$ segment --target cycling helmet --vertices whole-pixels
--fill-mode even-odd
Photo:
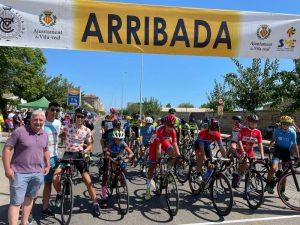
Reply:
[[[110,111],[111,114],[116,114],[117,112],[118,111],[114,108],[111,108]]]
[[[69,117],[69,114],[67,113],[66,112],[65,117]]]
[[[232,120],[236,120],[240,122],[242,121],[242,117],[238,115],[236,116],[234,116],[233,115]]]
[[[208,121],[208,125],[209,129],[214,130],[218,130],[220,126],[219,125],[219,121],[217,119],[213,118],[212,118]]]
[[[131,116],[126,116],[126,120],[131,120]]]
[[[177,111],[173,108],[170,108],[168,112],[171,114],[175,114],[176,112]]]
[[[183,117],[181,120],[181,124],[184,124],[182,125],[186,124],[186,121]]]
[[[168,125],[175,125],[176,119],[176,117],[172,114],[168,114],[170,115],[166,115],[164,118],[164,122]]]
[[[121,127],[121,121],[117,120],[114,120],[113,123],[113,127],[117,129],[120,129]]]
[[[189,122],[191,123],[195,123],[195,118],[190,118]]]
[[[87,116],[87,111],[83,108],[80,107],[75,110],[75,114],[79,114],[78,113],[85,115],[83,116]]]
[[[153,123],[153,119],[151,117],[147,117],[146,116],[145,121],[147,124],[152,124]]]
[[[258,122],[259,121],[259,117],[258,116],[254,114],[251,114],[247,116],[247,120],[250,122]]]
[[[281,116],[280,121],[280,123],[284,123],[293,124],[294,120],[289,116]]]
[[[125,137],[125,133],[121,130],[115,130],[114,132],[113,130],[113,134],[112,137],[116,139],[124,139]]]

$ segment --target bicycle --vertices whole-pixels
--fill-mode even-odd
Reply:
[[[87,160],[82,158],[83,159],[61,159],[57,162],[60,163],[66,163],[65,168],[64,168],[61,176],[62,190],[62,194],[61,213],[62,224],[67,225],[70,223],[72,215],[73,205],[74,201],[73,190],[73,182],[72,177],[73,179],[72,171],[74,171],[74,161],[78,161]]]
[[[165,189],[166,203],[167,201],[168,211],[170,216],[176,216],[178,212],[179,206],[179,195],[176,181],[174,176],[172,172],[169,168],[170,166],[169,167],[170,160],[174,160],[176,158],[170,157],[169,158],[165,152],[164,154],[158,161],[158,163],[159,167],[155,169],[154,175],[153,179],[155,183],[155,192],[158,196],[162,194],[162,190]]]
[[[263,179],[261,175],[255,168],[255,163],[256,161],[260,161],[263,159],[257,158],[250,158],[247,153],[246,156],[242,159],[240,164],[242,164],[247,161],[248,163],[249,161],[249,166],[246,172],[245,173],[245,183],[244,196],[246,200],[249,207],[250,208],[255,210],[256,209],[260,207],[263,201],[264,197],[264,192]]]
[[[141,156],[140,156],[138,161],[140,166],[140,172],[142,172],[146,177],[147,171],[147,163],[149,152],[149,145],[148,145],[143,148],[145,148],[144,150],[144,154]]]
[[[106,185],[109,197],[113,194],[113,190],[116,189],[116,196],[120,214],[125,216],[128,212],[129,204],[129,197],[127,181],[124,172],[126,165],[120,156],[115,159],[109,156],[109,163],[108,174],[106,184]]]
[[[210,191],[210,196],[214,207],[216,211],[219,216],[227,216],[231,211],[233,204],[233,193],[232,188],[228,179],[221,171],[221,167],[220,165],[224,162],[228,162],[230,159],[218,158],[212,158],[210,163],[213,164],[213,170],[211,175],[200,184],[197,181],[196,164],[196,160],[195,158],[191,160],[190,172],[189,185],[191,190],[194,195],[198,195],[208,190]]]
[[[277,183],[277,192],[280,199],[285,205],[291,209],[296,211],[300,211],[300,171],[295,170],[300,167],[300,161],[293,159],[289,162],[280,162],[284,170],[278,170],[275,174],[275,178],[274,176],[271,183],[275,187]],[[271,160],[266,160],[264,161],[258,161],[253,165],[260,168],[259,172],[264,182],[267,183],[267,176],[271,166]],[[285,197],[282,191],[283,187],[285,190]]]

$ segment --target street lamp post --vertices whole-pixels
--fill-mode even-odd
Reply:
[[[141,65],[140,80],[140,121],[142,117],[142,88],[143,72],[143,60],[144,62],[143,57],[143,52],[141,55]]]

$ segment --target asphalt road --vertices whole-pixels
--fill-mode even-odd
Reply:
[[[263,205],[257,210],[253,210],[249,209],[246,202],[242,197],[242,193],[243,189],[234,190],[234,205],[231,213],[225,217],[218,216],[215,211],[208,194],[204,194],[197,196],[193,196],[190,191],[188,184],[178,185],[180,196],[180,208],[177,216],[173,218],[169,216],[164,193],[160,196],[155,196],[149,201],[145,201],[144,197],[146,188],[146,180],[142,177],[137,169],[130,167],[127,174],[130,196],[130,204],[129,213],[122,217],[118,212],[115,194],[108,199],[108,209],[102,210],[100,218],[94,218],[91,214],[92,205],[89,199],[87,191],[79,176],[75,180],[76,185],[74,187],[75,191],[74,208],[71,224],[78,225],[106,224],[139,225],[156,224],[160,223],[165,224],[218,224],[222,223],[231,224],[268,224],[272,225],[287,224],[300,224],[300,213],[290,210],[282,204],[277,195],[266,195]],[[8,181],[4,175],[3,167],[1,162],[0,171],[0,177],[1,181],[0,190],[0,224],[8,224],[7,219],[7,209],[9,200]],[[60,224],[60,220],[59,210],[54,207],[55,192],[53,193],[50,204],[52,209],[56,214],[56,218],[47,218],[45,219],[40,216],[41,206],[41,192],[34,208],[33,215],[35,220],[34,224]],[[94,152],[101,152],[100,143],[100,120],[96,124],[95,143]],[[101,191],[97,176],[97,168],[92,168],[91,173],[99,200]]]

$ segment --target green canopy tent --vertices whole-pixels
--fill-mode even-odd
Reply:
[[[43,97],[40,99],[35,101],[22,104],[20,104],[19,103],[18,108],[30,108],[34,109],[43,108],[45,109],[49,107],[48,106],[50,102],[44,97]]]

